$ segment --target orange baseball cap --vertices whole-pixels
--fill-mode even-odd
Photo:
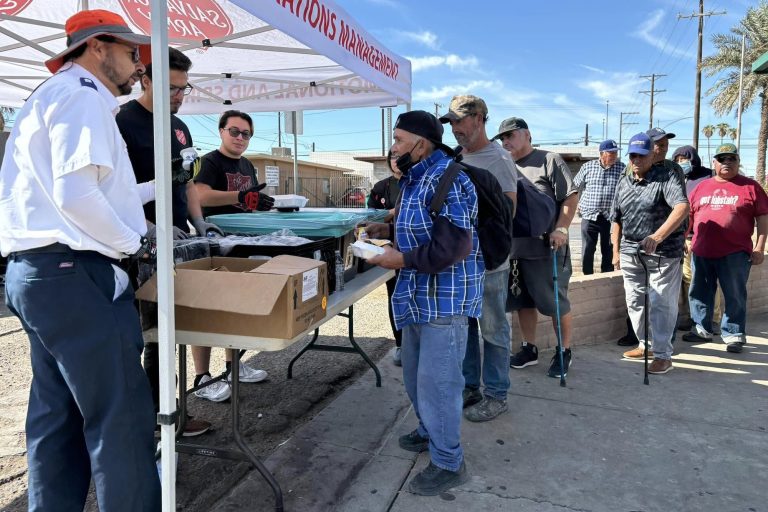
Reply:
[[[108,35],[127,43],[139,45],[139,53],[141,62],[145,65],[151,63],[151,36],[133,33],[121,15],[105,10],[83,10],[71,16],[65,23],[65,32],[67,36],[67,49],[45,62],[46,67],[54,74],[63,66],[65,57],[71,52],[79,47],[91,38],[101,35]]]

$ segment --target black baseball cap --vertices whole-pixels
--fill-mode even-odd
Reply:
[[[675,138],[676,135],[673,133],[669,133],[662,129],[663,128],[653,128],[646,131],[645,133],[650,137],[653,142],[656,142],[664,138],[669,138],[667,139]]]
[[[527,122],[524,119],[516,117],[512,117],[502,121],[499,127],[498,132],[491,140],[496,140],[501,138],[505,134],[516,130],[523,129],[529,129]]]
[[[403,130],[422,137],[428,140],[444,151],[449,155],[453,155],[453,150],[442,143],[442,138],[444,131],[443,126],[435,116],[423,110],[416,110],[403,113],[399,115],[395,123],[394,128]]]

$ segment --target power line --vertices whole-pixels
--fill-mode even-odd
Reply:
[[[662,74],[655,74],[655,73],[651,75],[641,76],[641,78],[651,79],[651,89],[648,91],[638,91],[641,93],[650,95],[650,108],[649,125],[649,129],[653,128],[653,122],[654,102],[654,98],[656,93],[666,92],[666,90],[659,90],[655,88],[655,81],[657,77],[664,77],[668,75]]]

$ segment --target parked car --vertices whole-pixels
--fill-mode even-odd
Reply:
[[[368,192],[365,188],[359,187],[351,187],[345,191],[338,202],[338,206],[343,207],[357,207],[362,208],[366,207]]]

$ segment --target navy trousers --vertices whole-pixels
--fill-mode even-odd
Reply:
[[[582,271],[584,275],[589,275],[594,273],[593,265],[594,263],[594,257],[599,239],[601,254],[601,272],[610,272],[614,270],[612,262],[612,246],[610,238],[611,222],[600,214],[595,221],[582,219],[581,224],[582,246]]]
[[[108,511],[144,512],[161,510],[160,484],[155,463],[153,432],[155,421],[148,383],[140,364],[143,343],[138,316],[133,304],[134,295],[125,275],[106,258],[94,253],[63,249],[50,252],[14,253],[10,255],[6,277],[6,304],[20,320],[29,338],[33,377],[31,385],[26,425],[28,460],[29,511],[82,512],[90,482],[94,482],[99,508]]]

